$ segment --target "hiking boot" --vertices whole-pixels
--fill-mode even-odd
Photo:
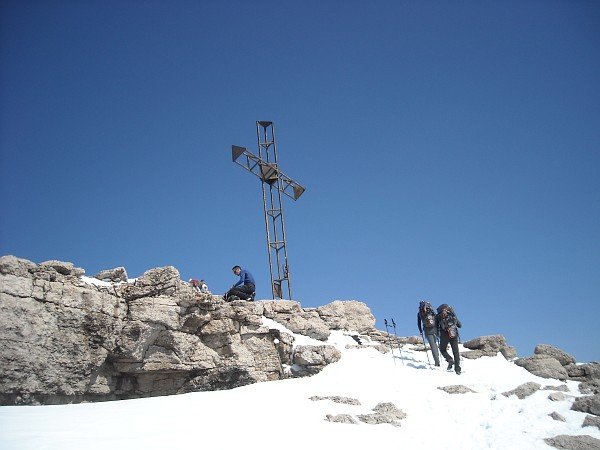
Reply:
[[[454,366],[454,362],[452,361],[453,362],[448,362],[447,371],[449,371],[453,370]]]
[[[438,362],[436,362],[435,365],[435,367],[440,367],[440,363]]]
[[[455,371],[457,375],[460,375],[461,373],[461,367],[457,365],[455,368]]]

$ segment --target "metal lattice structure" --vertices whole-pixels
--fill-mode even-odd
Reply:
[[[282,193],[296,201],[306,189],[279,170],[277,159],[277,151],[274,126],[270,121],[256,121],[258,148],[258,157],[243,147],[232,145],[232,157],[233,161],[258,177],[261,181],[263,196],[263,205],[271,281],[273,299],[283,299],[284,288],[287,287],[288,298],[291,299],[291,278],[289,269],[284,218],[282,200]]]

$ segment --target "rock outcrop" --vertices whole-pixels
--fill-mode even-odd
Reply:
[[[540,389],[541,385],[537,383],[533,382],[528,382],[523,384],[512,390],[502,393],[503,396],[509,397],[512,395],[516,395],[519,399],[523,399],[531,395]]]
[[[557,347],[545,344],[540,344],[535,347],[534,356],[516,359],[515,364],[519,365],[535,375],[545,378],[552,378],[562,380],[569,380],[581,382],[579,386],[580,392],[588,394],[596,394],[600,393],[600,363],[595,362],[583,364],[577,364],[575,358]]]
[[[576,398],[571,408],[573,410],[593,414],[600,417],[600,394],[595,394],[597,395],[580,397]]]
[[[560,435],[552,438],[547,438],[543,440],[549,445],[559,449],[570,450],[597,450],[600,446],[600,440],[588,435],[580,435],[576,436],[564,435]]]
[[[119,268],[101,272],[96,277],[104,282],[93,283],[82,275],[86,272],[70,263],[50,261],[39,264],[12,256],[0,257],[0,404],[54,404],[145,397],[206,390],[226,389],[252,383],[313,374],[341,357],[336,347],[325,345],[294,346],[294,336],[264,324],[264,318],[272,319],[294,332],[325,341],[333,329],[368,330],[374,328],[375,320],[366,305],[356,301],[344,302],[338,301],[320,308],[302,309],[299,303],[291,301],[222,302],[220,297],[195,292],[174,267],[151,269],[133,282],[127,282],[125,268]]]
[[[552,357],[545,355],[538,355],[540,354],[530,357],[517,359],[515,362],[518,366],[523,367],[528,371],[543,378],[550,378],[562,380],[566,380],[568,378],[568,374],[565,368],[561,365],[559,361]]]
[[[515,348],[508,345],[503,335],[490,335],[488,336],[482,336],[463,343],[464,347],[473,351],[460,353],[462,356],[468,359],[475,359],[484,356],[494,356],[500,351],[507,360],[513,360],[516,356],[516,352]]]

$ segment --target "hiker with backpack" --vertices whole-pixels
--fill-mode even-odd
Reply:
[[[440,366],[438,348],[436,340],[437,332],[437,324],[436,313],[430,302],[424,300],[419,302],[419,307],[417,315],[417,323],[419,331],[422,337],[424,331],[424,336],[429,344],[436,368]],[[424,351],[427,351],[426,346]],[[425,338],[423,342],[425,343]]]
[[[446,304],[442,304],[437,309],[438,314],[437,315],[438,330],[440,338],[440,343],[439,348],[442,355],[448,363],[447,370],[451,371],[453,367],[456,374],[461,374],[460,357],[458,346],[459,339],[458,328],[462,327],[461,323],[458,319],[452,307]],[[448,344],[450,344],[454,358],[453,358],[448,354],[447,349]]]
[[[241,278],[237,281],[234,285],[224,296],[224,301],[230,301],[238,299],[253,301],[255,293],[255,282],[253,277],[248,271],[243,269],[238,265],[237,265],[232,268],[233,273]]]

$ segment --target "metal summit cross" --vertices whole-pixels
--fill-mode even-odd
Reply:
[[[271,281],[273,299],[282,298],[283,284],[287,284],[287,291],[291,300],[291,290],[290,275],[286,245],[285,223],[284,219],[281,194],[285,194],[294,200],[298,199],[306,189],[280,171],[277,161],[277,153],[273,123],[269,121],[256,121],[258,148],[258,157],[243,147],[232,145],[232,160],[262,180],[263,203]]]

